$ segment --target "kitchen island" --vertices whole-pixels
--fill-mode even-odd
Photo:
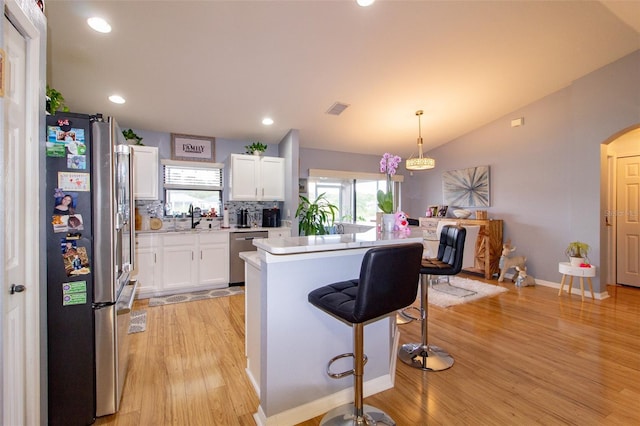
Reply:
[[[259,396],[260,405],[254,417],[258,425],[292,425],[317,416],[339,405],[353,401],[353,380],[351,376],[340,379],[330,379],[326,373],[327,362],[337,354],[353,352],[352,328],[309,304],[307,298],[308,292],[330,283],[358,277],[363,256],[369,248],[383,245],[422,242],[422,234],[420,230],[413,235],[405,233],[377,234],[375,229],[364,233],[254,240],[259,251],[240,253],[245,262],[246,343],[247,373]],[[364,395],[368,396],[393,387],[399,334],[396,327],[394,315],[365,325],[365,352],[368,358],[364,374]],[[333,366],[334,372],[352,369],[352,358],[346,358]]]

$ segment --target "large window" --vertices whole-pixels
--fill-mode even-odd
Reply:
[[[207,212],[213,209],[220,215],[222,204],[222,164],[201,165],[178,162],[174,162],[163,160],[164,170],[164,184],[166,209],[171,215],[188,214],[190,206],[201,208],[202,212]]]
[[[338,222],[361,223],[371,224],[376,221],[376,214],[379,210],[377,206],[377,191],[381,189],[386,192],[386,180],[379,174],[358,173],[311,169],[308,181],[309,196],[312,200],[320,194],[325,193],[328,200],[339,208],[336,220]],[[400,186],[402,176],[395,175],[394,180],[393,191],[396,198],[396,205],[398,205]]]

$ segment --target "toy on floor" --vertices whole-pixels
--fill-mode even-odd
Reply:
[[[514,284],[518,287],[535,286],[535,280],[532,276],[527,274],[527,267],[522,268],[516,265],[515,268],[518,273],[518,276]]]
[[[509,269],[514,268],[518,265],[521,269],[525,268],[526,257],[522,256],[508,257],[517,248],[512,246],[509,239],[506,244],[503,244],[502,254],[499,261],[500,274],[497,282],[503,282],[505,274]],[[513,279],[514,283],[516,281],[520,271],[516,270],[512,279]]]
[[[399,211],[395,213],[395,221],[394,230],[397,231],[409,231],[409,225],[406,214],[401,211]]]

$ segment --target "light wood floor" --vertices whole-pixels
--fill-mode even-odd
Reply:
[[[365,399],[365,403],[378,407],[392,416],[399,425],[640,425],[640,288],[609,287],[611,298],[602,301],[580,300],[579,295],[557,297],[557,290],[541,286],[520,288],[504,282],[509,291],[498,296],[448,308],[429,307],[429,342],[448,350],[456,360],[452,369],[439,372],[422,372],[398,362],[395,387]],[[145,300],[137,301],[134,308],[147,310],[147,331],[132,335],[130,367],[120,413],[97,419],[96,425],[255,425],[252,415],[256,410],[258,400],[244,372],[244,295],[149,308]],[[401,326],[400,343],[420,340],[418,322]],[[321,416],[300,424],[306,426],[318,425]]]

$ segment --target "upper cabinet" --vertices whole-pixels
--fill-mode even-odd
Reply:
[[[285,166],[283,158],[275,157],[265,157],[254,155],[230,154],[228,173],[229,201],[284,201],[284,174]]]
[[[137,145],[131,146],[134,153],[134,195],[136,200],[158,200],[158,171],[159,163],[157,147],[153,147]]]

